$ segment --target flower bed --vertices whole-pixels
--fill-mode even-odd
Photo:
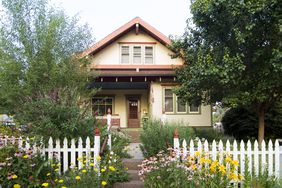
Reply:
[[[149,188],[162,187],[179,187],[184,188],[203,187],[203,188],[207,187],[211,188],[215,187],[220,188],[232,187],[234,183],[236,184],[244,179],[243,175],[239,174],[237,170],[238,168],[238,161],[231,159],[229,155],[224,155],[223,164],[216,160],[212,160],[209,154],[201,153],[197,151],[193,157],[191,155],[184,159],[178,158],[176,154],[170,149],[170,154],[165,154],[163,151],[158,153],[155,157],[150,157],[149,159],[145,159],[140,166],[141,170],[139,172],[140,177],[144,182],[145,186]]]

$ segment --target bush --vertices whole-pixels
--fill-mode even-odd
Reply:
[[[246,108],[240,107],[236,107],[238,108],[233,108],[227,111],[222,119],[222,122],[224,129],[225,134],[233,136],[237,139],[241,139],[245,140],[250,139],[256,139],[258,134],[258,115],[253,112],[252,112]],[[266,114],[265,119],[266,126],[265,135],[265,139],[270,139],[281,138],[282,136],[282,132],[280,131],[282,128],[282,102],[278,103]]]
[[[176,157],[175,153],[171,152],[170,155],[160,152],[154,157],[144,160],[141,165],[141,169],[139,172],[142,180],[144,181],[145,187],[152,188],[157,188],[161,187],[172,188],[176,187],[187,188],[192,188],[196,187],[201,188],[223,188],[230,187],[231,182],[238,182],[243,180],[243,176],[237,172],[238,165],[238,161],[232,160],[230,156],[224,156],[223,164],[218,162],[220,161],[215,160],[211,160],[211,156],[205,153],[196,152],[194,156],[189,156],[186,158],[181,159]]]
[[[51,170],[51,166],[41,155],[37,154],[32,154],[33,150],[23,151],[19,150],[13,146],[8,146],[0,149],[1,154],[5,152],[6,155],[1,155],[0,161],[0,184],[3,187],[12,187],[16,185],[20,185],[22,187],[41,187],[41,184],[46,181],[47,177],[45,175]],[[7,157],[4,160],[3,157]]]
[[[228,139],[230,142],[234,140],[234,138],[230,136],[226,135],[223,133],[213,129],[214,128],[193,128],[194,133],[194,137],[197,137],[202,140],[202,139],[206,140],[210,143],[214,140],[218,141],[221,140],[225,143]]]
[[[180,139],[184,139],[184,138],[188,140],[192,138],[193,138],[193,133],[194,135],[192,128],[178,125],[168,124],[168,123],[164,125],[159,121],[155,120],[148,120],[143,128],[145,130],[140,134],[140,139],[142,143],[140,147],[144,156],[145,157],[149,157],[155,155],[160,151],[162,150],[167,151],[165,150],[169,147],[173,147],[173,134],[176,127],[179,131]]]
[[[51,136],[56,139],[58,138],[62,140],[65,137],[69,139],[74,138],[82,137],[84,140],[88,135],[89,137],[93,136],[94,127],[96,123],[94,118],[90,115],[81,111],[80,107],[73,105],[68,105],[64,103],[60,104],[55,103],[47,99],[43,99],[38,101],[29,103],[23,107],[24,112],[15,117],[21,120],[21,122],[29,125],[29,133],[33,135],[42,136],[47,139]]]

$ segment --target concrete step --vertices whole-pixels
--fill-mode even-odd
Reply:
[[[129,178],[131,180],[140,180],[139,175],[138,177],[138,172],[140,171],[137,170],[128,170]]]
[[[124,159],[123,161],[125,168],[128,168],[128,170],[139,170],[138,164],[139,165],[140,165],[142,161],[142,159]]]
[[[145,188],[145,187],[142,181],[138,180],[132,180],[132,181],[120,183],[115,183],[113,186],[113,188]]]

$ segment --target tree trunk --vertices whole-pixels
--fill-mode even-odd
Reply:
[[[261,145],[261,144],[264,138],[265,126],[265,112],[262,108],[259,112],[258,116],[259,120],[258,129],[258,140],[260,147]]]

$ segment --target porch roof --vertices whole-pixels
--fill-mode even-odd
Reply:
[[[109,89],[148,89],[149,87],[149,83],[147,82],[94,82],[90,84],[90,88],[94,88]]]

